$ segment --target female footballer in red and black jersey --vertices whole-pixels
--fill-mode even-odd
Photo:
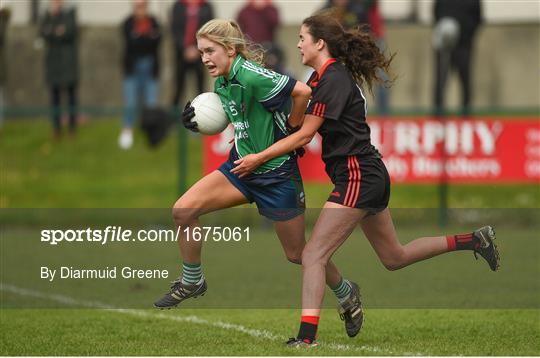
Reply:
[[[308,81],[308,85],[312,88],[312,95],[306,114],[325,118],[318,130],[322,138],[322,158],[325,164],[327,173],[335,187],[327,200],[348,207],[363,209],[371,213],[375,213],[386,208],[389,200],[390,188],[389,176],[377,150],[370,142],[370,129],[366,121],[367,104],[363,92],[354,79],[348,69],[334,58],[328,58],[319,71],[314,72]]]
[[[262,163],[282,154],[309,143],[317,131],[323,137],[322,156],[326,171],[334,186],[324,206],[302,255],[303,275],[302,314],[299,334],[286,343],[290,345],[313,345],[320,315],[320,307],[324,296],[326,264],[335,252],[352,233],[358,223],[384,266],[389,270],[396,270],[425,259],[453,250],[470,250],[484,258],[492,270],[496,271],[499,265],[499,255],[493,240],[495,236],[493,228],[489,225],[468,234],[418,238],[404,245],[399,242],[388,206],[390,191],[390,178],[380,155],[370,142],[370,130],[366,120],[367,105],[361,87],[366,85],[370,90],[373,83],[381,81],[380,70],[388,72],[392,57],[388,58],[379,50],[370,35],[357,29],[347,31],[332,17],[322,14],[312,16],[304,20],[300,30],[298,47],[304,64],[312,67],[315,71],[308,82],[313,91],[302,126],[297,132],[277,142],[262,152],[244,157],[236,162],[237,166],[233,171],[240,176],[245,175]],[[346,281],[350,296],[341,302],[341,314],[348,335],[352,337],[358,334],[363,322],[363,313],[358,286],[353,282]]]

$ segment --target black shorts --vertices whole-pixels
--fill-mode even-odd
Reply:
[[[387,208],[390,196],[390,178],[383,161],[379,158],[374,156],[364,157],[356,155],[331,159],[326,164],[326,171],[335,186],[327,201],[340,204],[348,207],[366,210],[369,214],[373,215]]]

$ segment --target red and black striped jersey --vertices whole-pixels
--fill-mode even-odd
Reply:
[[[322,138],[322,158],[325,163],[328,159],[353,155],[378,155],[378,151],[371,145],[370,136],[370,129],[366,121],[367,103],[362,91],[347,68],[335,59],[330,59],[324,64],[319,73],[314,72],[306,83],[312,88],[312,95],[306,113],[324,118],[324,122],[318,131]]]

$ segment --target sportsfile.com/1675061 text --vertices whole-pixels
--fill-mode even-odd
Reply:
[[[176,230],[168,229],[145,229],[137,230],[125,229],[120,226],[108,226],[103,229],[95,229],[91,228],[79,229],[47,229],[41,230],[40,241],[50,245],[57,245],[61,243],[95,243],[103,245],[110,243],[147,242],[156,243],[171,242],[175,242],[184,237],[186,241],[221,242],[250,242],[250,228],[221,226],[183,227],[179,226]]]

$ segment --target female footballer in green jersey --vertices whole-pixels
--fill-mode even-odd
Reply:
[[[197,33],[197,41],[203,64],[215,81],[214,92],[218,94],[228,117],[234,127],[235,139],[228,160],[217,170],[202,178],[177,200],[174,206],[173,215],[176,225],[191,228],[199,226],[199,216],[213,211],[255,201],[261,215],[273,220],[275,230],[289,261],[300,265],[302,251],[305,245],[304,226],[305,201],[302,181],[294,151],[283,153],[255,168],[251,174],[241,178],[231,172],[235,161],[249,154],[261,152],[289,134],[286,127],[301,124],[311,91],[308,86],[289,77],[264,68],[261,64],[263,52],[255,49],[246,40],[238,25],[233,21],[215,19],[205,24]],[[167,308],[175,306],[186,299],[204,294],[207,288],[201,267],[201,254],[202,242],[187,239],[182,229],[183,236],[179,241],[183,263],[181,276],[173,284],[170,291],[154,304],[156,308]],[[327,282],[339,299],[350,295],[349,287],[334,265],[330,261],[327,271]],[[190,121],[194,116],[194,110],[188,102],[182,116],[183,124],[190,130],[197,131],[196,123]],[[293,108],[288,109],[291,98]]]

